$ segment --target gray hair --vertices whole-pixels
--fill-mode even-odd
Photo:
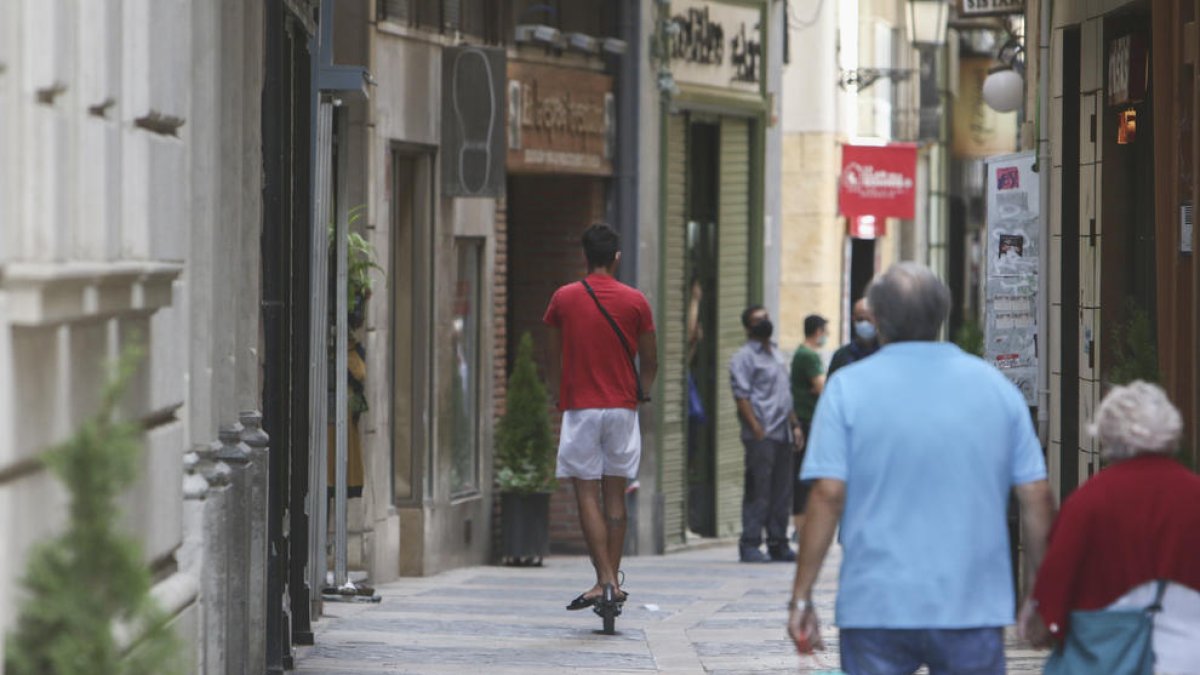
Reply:
[[[928,267],[912,262],[902,262],[893,265],[870,284],[866,294],[868,307],[872,314],[883,342],[888,343],[910,341],[936,341],[942,324],[948,316],[951,304],[951,295],[949,289]]]
[[[1121,460],[1145,453],[1171,454],[1177,449],[1182,430],[1182,417],[1161,387],[1138,379],[1131,384],[1114,387],[1104,398],[1088,431],[1101,442],[1101,455],[1108,460]]]

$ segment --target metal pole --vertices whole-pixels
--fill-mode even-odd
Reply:
[[[337,274],[336,297],[336,372],[335,481],[335,535],[336,539],[335,584],[340,591],[348,585],[347,568],[347,407],[348,385],[347,378],[348,322],[348,253],[347,246],[348,224],[348,211],[345,206],[344,189],[347,152],[343,148],[338,153],[338,214],[336,226],[336,256]],[[345,115],[339,115],[339,137],[344,143]]]
[[[311,454],[309,481],[310,518],[309,555],[309,583],[314,592],[311,598],[314,617],[319,613],[320,591],[326,584],[327,559],[326,538],[328,523],[327,513],[328,365],[328,278],[329,256],[328,226],[331,219],[332,130],[333,104],[329,97],[321,95],[317,112],[314,214],[311,230],[311,268],[313,282],[311,286],[309,389],[309,435]]]

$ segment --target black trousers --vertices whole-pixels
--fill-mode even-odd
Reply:
[[[787,545],[787,530],[793,502],[793,448],[791,442],[765,439],[761,441],[743,440],[745,451],[745,487],[742,512],[743,529],[739,544],[745,547],[758,548],[763,540],[763,530],[766,529],[766,540],[769,547],[781,547]]]

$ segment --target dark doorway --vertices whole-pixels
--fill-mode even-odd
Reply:
[[[309,36],[304,21],[292,13],[283,0],[269,0],[265,7],[265,76],[262,112],[264,178],[262,235],[263,427],[270,436],[268,527],[269,542],[266,627],[267,664],[251,665],[250,669],[278,673],[292,668],[292,643],[312,643],[308,585],[305,574],[308,552],[308,519],[305,503],[308,490],[308,396],[310,265],[311,155],[311,59],[308,50]]]
[[[850,283],[848,302],[845,312],[848,324],[852,324],[853,303],[864,296],[866,289],[876,272],[876,263],[875,256],[876,242],[872,239],[865,239],[851,238],[850,243],[850,273],[849,277]],[[853,337],[852,333],[847,332],[848,340]]]
[[[1079,434],[1079,374],[1080,340],[1079,330],[1080,290],[1080,139],[1078,133],[1062,133],[1062,157],[1063,161],[1061,219],[1062,229],[1061,264],[1061,296],[1051,300],[1060,302],[1061,322],[1061,447],[1060,498],[1065,499],[1078,485],[1080,443]],[[1065,30],[1063,34],[1063,129],[1076,127],[1069,121],[1080,119],[1081,33],[1077,26]]]
[[[687,457],[688,494],[688,528],[701,536],[716,536],[716,453],[714,418],[718,383],[717,344],[717,254],[718,186],[720,127],[718,123],[694,122],[689,125],[688,149],[687,284],[683,290],[686,313],[688,396]]]

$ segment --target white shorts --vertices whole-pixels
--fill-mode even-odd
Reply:
[[[571,410],[563,412],[556,472],[557,478],[578,478],[586,480],[599,480],[603,476],[613,476],[634,479],[638,474],[641,451],[641,435],[637,411],[621,408]]]

